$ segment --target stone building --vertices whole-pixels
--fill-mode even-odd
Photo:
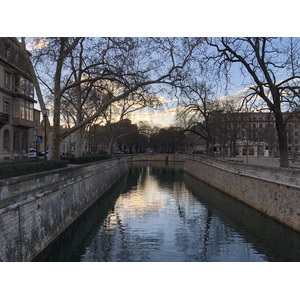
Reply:
[[[245,155],[260,156],[279,155],[279,148],[276,128],[275,119],[272,113],[254,112],[245,112],[239,113],[224,114],[218,118],[214,131],[216,138],[215,151],[220,152],[225,151],[226,154],[231,155],[243,156]],[[290,154],[300,153],[300,116],[294,113],[286,112],[283,115],[286,122],[286,126],[288,141],[288,150]]]
[[[7,38],[1,37],[0,40],[0,160],[23,159],[28,157],[29,148],[33,146],[33,136],[39,132],[39,119],[36,123],[34,118],[39,118],[39,111],[34,109],[34,89],[32,80],[26,67],[25,61],[20,50],[20,44],[16,38]]]

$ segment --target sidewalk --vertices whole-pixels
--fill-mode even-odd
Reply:
[[[276,158],[270,157],[250,157],[249,155],[248,160],[248,164],[256,165],[260,166],[279,167],[280,167],[279,157],[274,157]],[[289,163],[289,167],[292,168],[299,168],[300,170],[300,162],[297,162],[293,163],[290,159]],[[247,156],[243,157],[238,156],[234,158],[236,160],[239,161],[243,161],[245,165],[246,164],[247,164]],[[227,160],[234,159],[233,158],[227,157],[224,159]],[[224,158],[219,158],[222,159]]]

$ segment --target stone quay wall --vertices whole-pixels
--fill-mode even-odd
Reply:
[[[185,172],[209,184],[231,196],[256,209],[266,215],[295,230],[300,232],[300,170],[287,169],[248,165],[240,163],[235,163],[207,157],[193,156],[186,156],[184,167]]]
[[[62,169],[6,179],[0,180],[0,261],[9,261],[14,262],[27,261],[31,261],[70,225],[91,205],[121,177],[127,172],[127,159],[123,157],[111,160],[83,165],[72,166]]]
[[[188,156],[184,155],[168,154],[140,154],[136,155],[132,155],[128,156],[128,162],[150,161],[155,161],[174,162],[185,162],[185,161]]]

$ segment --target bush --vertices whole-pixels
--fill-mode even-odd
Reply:
[[[71,164],[84,164],[99,161],[104,160],[111,159],[111,156],[107,154],[103,154],[99,155],[88,155],[82,156],[77,158],[73,156],[70,156],[62,157],[61,160],[66,160]]]
[[[0,164],[0,179],[19,176],[24,175],[46,171],[66,167],[69,161],[65,160],[63,161],[41,161],[19,162],[15,162]]]

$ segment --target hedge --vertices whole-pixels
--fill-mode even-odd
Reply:
[[[65,167],[67,166],[68,162],[67,160],[61,161],[53,161],[49,160],[45,161],[41,161],[20,162],[16,162],[0,164],[0,179],[19,176],[29,174],[42,172]]]
[[[61,160],[66,160],[71,164],[84,164],[99,161],[104,160],[111,159],[111,156],[107,154],[103,154],[99,155],[88,155],[77,157],[71,156],[61,157]]]

